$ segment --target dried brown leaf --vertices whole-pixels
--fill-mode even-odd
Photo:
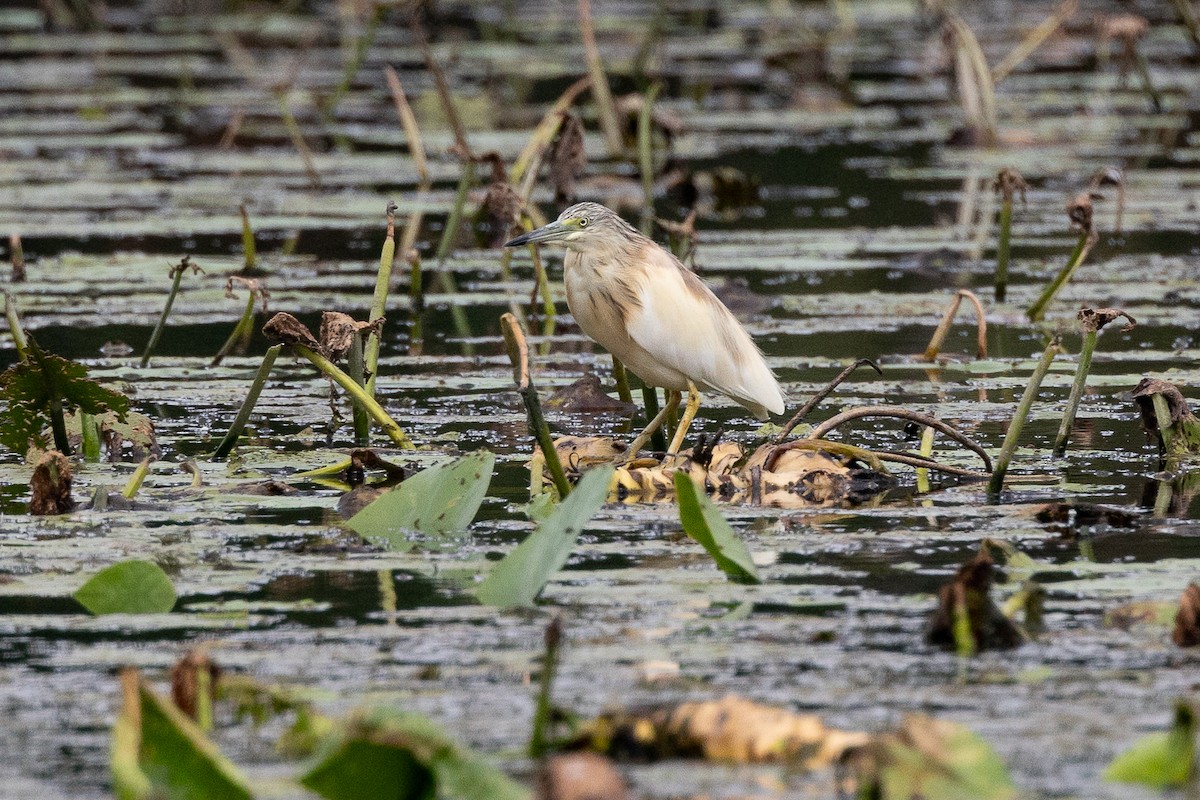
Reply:
[[[76,504],[71,495],[72,483],[72,472],[70,463],[62,453],[52,450],[44,453],[35,466],[30,483],[32,496],[29,507],[30,515],[54,515],[67,513],[74,509]]]
[[[1181,647],[1194,647],[1200,645],[1200,585],[1191,582],[1180,597],[1180,606],[1176,616],[1172,639],[1175,644]]]

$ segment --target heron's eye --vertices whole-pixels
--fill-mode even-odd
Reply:
[[[580,228],[585,228],[588,224],[588,218],[580,218],[578,224]]]

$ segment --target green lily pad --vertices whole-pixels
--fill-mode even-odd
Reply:
[[[122,613],[133,614],[170,612],[175,605],[176,595],[174,587],[170,579],[162,569],[154,563],[136,559],[118,563],[106,568],[92,577],[74,594],[74,598],[89,612],[95,615]]]

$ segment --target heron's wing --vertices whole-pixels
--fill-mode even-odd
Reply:
[[[784,411],[784,401],[778,383],[759,350],[740,323],[703,282],[669,253],[655,244],[646,244],[640,257],[647,269],[637,288],[637,307],[627,314],[626,325],[630,337],[658,361],[684,374],[696,382],[725,394],[763,418],[769,412],[779,414]]]

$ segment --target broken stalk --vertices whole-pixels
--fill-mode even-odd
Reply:
[[[1042,355],[1019,402],[1015,415],[1010,423],[999,455],[996,461],[988,486],[988,494],[994,498],[1003,488],[1004,478],[1016,448],[1019,437],[1041,384],[1055,356],[1061,350],[1059,338],[1055,336]]]
[[[347,353],[347,368],[349,376],[361,387],[368,396],[373,396],[371,389],[371,382],[364,377],[365,364],[364,359],[363,334],[355,333],[352,338],[350,348]],[[352,405],[352,419],[356,446],[363,447],[368,446],[370,439],[370,419],[364,407],[356,403]]]
[[[1067,208],[1073,226],[1080,228],[1080,235],[1075,247],[1066,265],[1046,288],[1027,313],[1032,322],[1043,320],[1046,307],[1069,280],[1074,272],[1085,259],[1091,248],[1098,239],[1098,235],[1092,223],[1093,213],[1091,197],[1086,192],[1078,196]]]
[[[507,312],[500,317],[501,328],[514,373],[514,381],[526,407],[529,427],[535,436],[540,450],[561,500],[566,498],[570,492],[570,485],[561,464],[542,411],[536,389],[529,375],[528,344],[516,316]]]
[[[247,341],[253,330],[254,307],[256,299],[255,293],[250,291],[244,311],[227,339],[213,359],[209,366],[216,366],[237,347],[239,342]]]
[[[248,273],[255,271],[257,267],[256,246],[253,232],[246,207],[243,203],[239,207],[242,223],[242,237],[244,256],[244,261],[242,271]]]
[[[1002,197],[999,219],[994,295],[996,302],[1004,302],[1006,295],[1010,258],[1011,228],[1014,196],[1018,190],[1024,202],[1027,186],[1022,178],[1016,171],[1009,169],[1002,169],[993,183],[994,190],[1000,192]]]
[[[385,240],[382,247],[379,267],[368,322],[372,322],[384,316],[393,267],[396,246],[395,239],[395,212],[398,206],[389,200],[386,210],[386,218],[387,222]],[[365,372],[365,390],[373,398],[378,370],[378,359],[381,342],[379,333],[369,334],[364,348],[360,337],[356,336],[355,340],[362,351],[359,355],[363,359],[359,370],[351,372],[357,380]],[[356,409],[355,416],[356,438],[359,431],[359,415]],[[360,444],[365,445],[367,440],[363,439]],[[363,425],[367,424],[364,416]]]
[[[147,457],[139,464],[122,490],[122,496],[128,499],[132,499],[136,495],[149,471],[151,459]]]
[[[5,314],[16,351],[19,359],[23,360],[27,357],[28,349],[28,342],[21,323],[15,302],[9,293],[5,291]]]

